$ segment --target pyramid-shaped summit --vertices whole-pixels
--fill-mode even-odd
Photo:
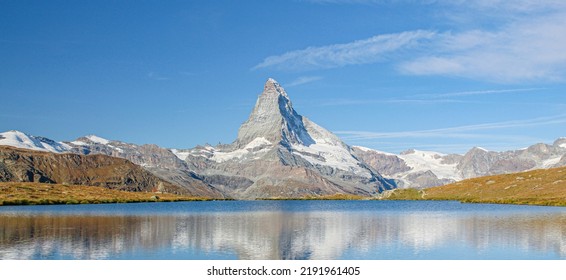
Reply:
[[[330,195],[341,193],[371,196],[383,190],[395,188],[393,181],[385,179],[374,170],[356,158],[350,147],[340,140],[337,136],[297,113],[293,108],[290,98],[280,84],[270,77],[265,84],[249,117],[240,127],[237,138],[232,144],[213,147],[198,147],[189,151],[186,161],[193,171],[204,176],[206,182],[219,189],[223,189],[231,197],[248,199],[278,197],[295,197]]]
[[[303,117],[295,111],[289,98],[282,86],[270,77],[265,84],[263,92],[259,97],[253,110],[246,122],[243,123],[239,130],[236,142],[239,147],[245,146],[260,136],[272,143],[280,143],[284,145],[295,144],[309,145],[315,142],[309,135],[304,124]]]

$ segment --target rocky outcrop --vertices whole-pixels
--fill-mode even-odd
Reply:
[[[420,171],[407,174],[406,178],[412,185],[412,187],[419,188],[423,188],[435,186],[439,186],[454,182],[455,180],[445,178],[443,179],[438,178],[436,174],[430,170],[425,171]]]
[[[171,150],[163,148],[153,144],[139,145],[106,139],[92,135],[79,138],[71,142],[65,142],[63,143],[71,148],[69,152],[87,155],[101,154],[126,159],[142,167],[156,176],[166,181],[182,188],[188,193],[193,195],[220,198],[226,197],[226,195],[218,189],[206,183],[196,174],[190,171],[186,162],[178,158]]]
[[[488,173],[491,167],[497,160],[497,152],[490,152],[484,149],[478,148],[476,147],[467,152],[464,156],[462,160],[458,163],[457,168],[462,174],[464,178],[468,178],[480,176]]]
[[[178,158],[176,155],[169,150],[153,144],[139,145],[117,141],[108,140],[91,135],[79,138],[71,142],[63,142],[72,148],[67,152],[77,153],[86,155],[93,154],[103,154],[115,157],[123,158],[143,167],[147,166],[164,169],[182,169],[186,167],[186,163]]]
[[[564,166],[560,159],[566,154],[566,145],[559,139],[552,145],[541,143],[535,144],[524,149],[500,152],[489,151],[479,148],[474,148],[466,153],[458,165],[458,169],[465,178],[471,178],[483,176],[519,172],[536,169]]]
[[[405,161],[398,156],[393,154],[375,152],[371,150],[360,147],[353,147],[353,151],[356,156],[372,167],[379,171],[381,175],[388,176],[404,172],[411,170],[411,167],[408,166]]]
[[[53,153],[28,150],[4,146],[0,146],[0,181],[7,182],[33,182],[96,186],[127,191],[134,191],[163,192],[181,194],[194,194],[189,190],[170,183],[155,176],[149,172],[127,160],[103,155],[83,155],[68,153]]]

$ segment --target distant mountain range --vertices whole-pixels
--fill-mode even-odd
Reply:
[[[276,197],[287,198],[327,195],[341,193],[371,196],[383,191],[395,188],[421,188],[446,184],[468,178],[546,168],[566,166],[566,138],[560,138],[551,145],[537,144],[521,150],[498,152],[488,151],[481,148],[473,148],[464,155],[439,153],[427,151],[409,150],[398,155],[356,146],[350,147],[333,134],[295,111],[285,90],[274,79],[268,79],[248,119],[240,127],[236,140],[232,144],[213,146],[200,146],[190,149],[168,149],[153,145],[139,145],[104,139],[93,134],[71,141],[57,142],[45,137],[32,136],[15,130],[0,133],[0,145],[57,154],[66,153],[82,155],[100,154],[112,157],[123,158],[141,167],[160,179],[182,189],[184,193],[213,197],[227,197],[239,199],[272,198]],[[9,180],[1,171],[8,170],[6,159],[0,157],[0,182]]]
[[[519,172],[531,170],[566,166],[566,138],[558,138],[552,145],[540,143],[523,149],[500,152],[490,151],[477,147],[473,148],[463,155],[455,154],[444,154],[436,152],[413,150],[409,150],[397,155],[361,147],[353,147],[354,153],[361,159],[385,177],[395,179],[399,188],[422,188],[442,185],[466,179],[484,176]]]

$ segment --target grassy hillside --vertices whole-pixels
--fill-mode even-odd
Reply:
[[[72,204],[95,203],[115,203],[138,202],[154,202],[159,201],[163,202],[178,201],[209,200],[208,198],[196,197],[161,193],[143,192],[131,192],[109,189],[100,187],[54,184],[38,183],[30,183],[0,182],[0,205],[26,205],[49,204]]]
[[[566,167],[549,169],[543,169],[519,173],[489,176],[470,179],[465,180],[444,186],[429,188],[423,190],[409,189],[401,189],[392,191],[383,195],[382,199],[401,200],[456,200],[464,202],[481,203],[531,204],[536,205],[566,206]]]

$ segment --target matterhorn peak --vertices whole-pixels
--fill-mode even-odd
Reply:
[[[268,78],[264,86],[264,90],[262,94],[263,95],[272,95],[277,96],[281,95],[287,98],[288,98],[287,94],[284,89],[276,80],[272,78]]]
[[[256,104],[247,121],[242,124],[238,133],[238,137],[236,143],[238,147],[243,147],[258,137],[262,137],[273,143],[277,143],[281,142],[307,144],[313,142],[304,127],[303,118],[293,109],[292,104],[287,94],[284,89],[276,80],[269,78],[265,83],[263,92],[259,95]]]
[[[275,79],[269,78],[265,83],[262,93],[258,97],[256,103],[247,120],[240,126],[237,139],[230,145],[219,145],[213,148],[200,147],[188,152],[185,157],[188,162],[196,162],[192,165],[197,173],[214,175],[216,179],[211,180],[212,186],[217,179],[219,188],[224,188],[227,182],[243,182],[242,186],[230,189],[238,198],[279,197],[300,197],[304,195],[321,195],[339,193],[347,193],[373,195],[379,191],[395,187],[393,181],[386,180],[363,162],[359,161],[350,148],[335,135],[312,121],[300,115],[294,110],[289,97],[282,86]],[[229,176],[224,178],[218,176]]]

